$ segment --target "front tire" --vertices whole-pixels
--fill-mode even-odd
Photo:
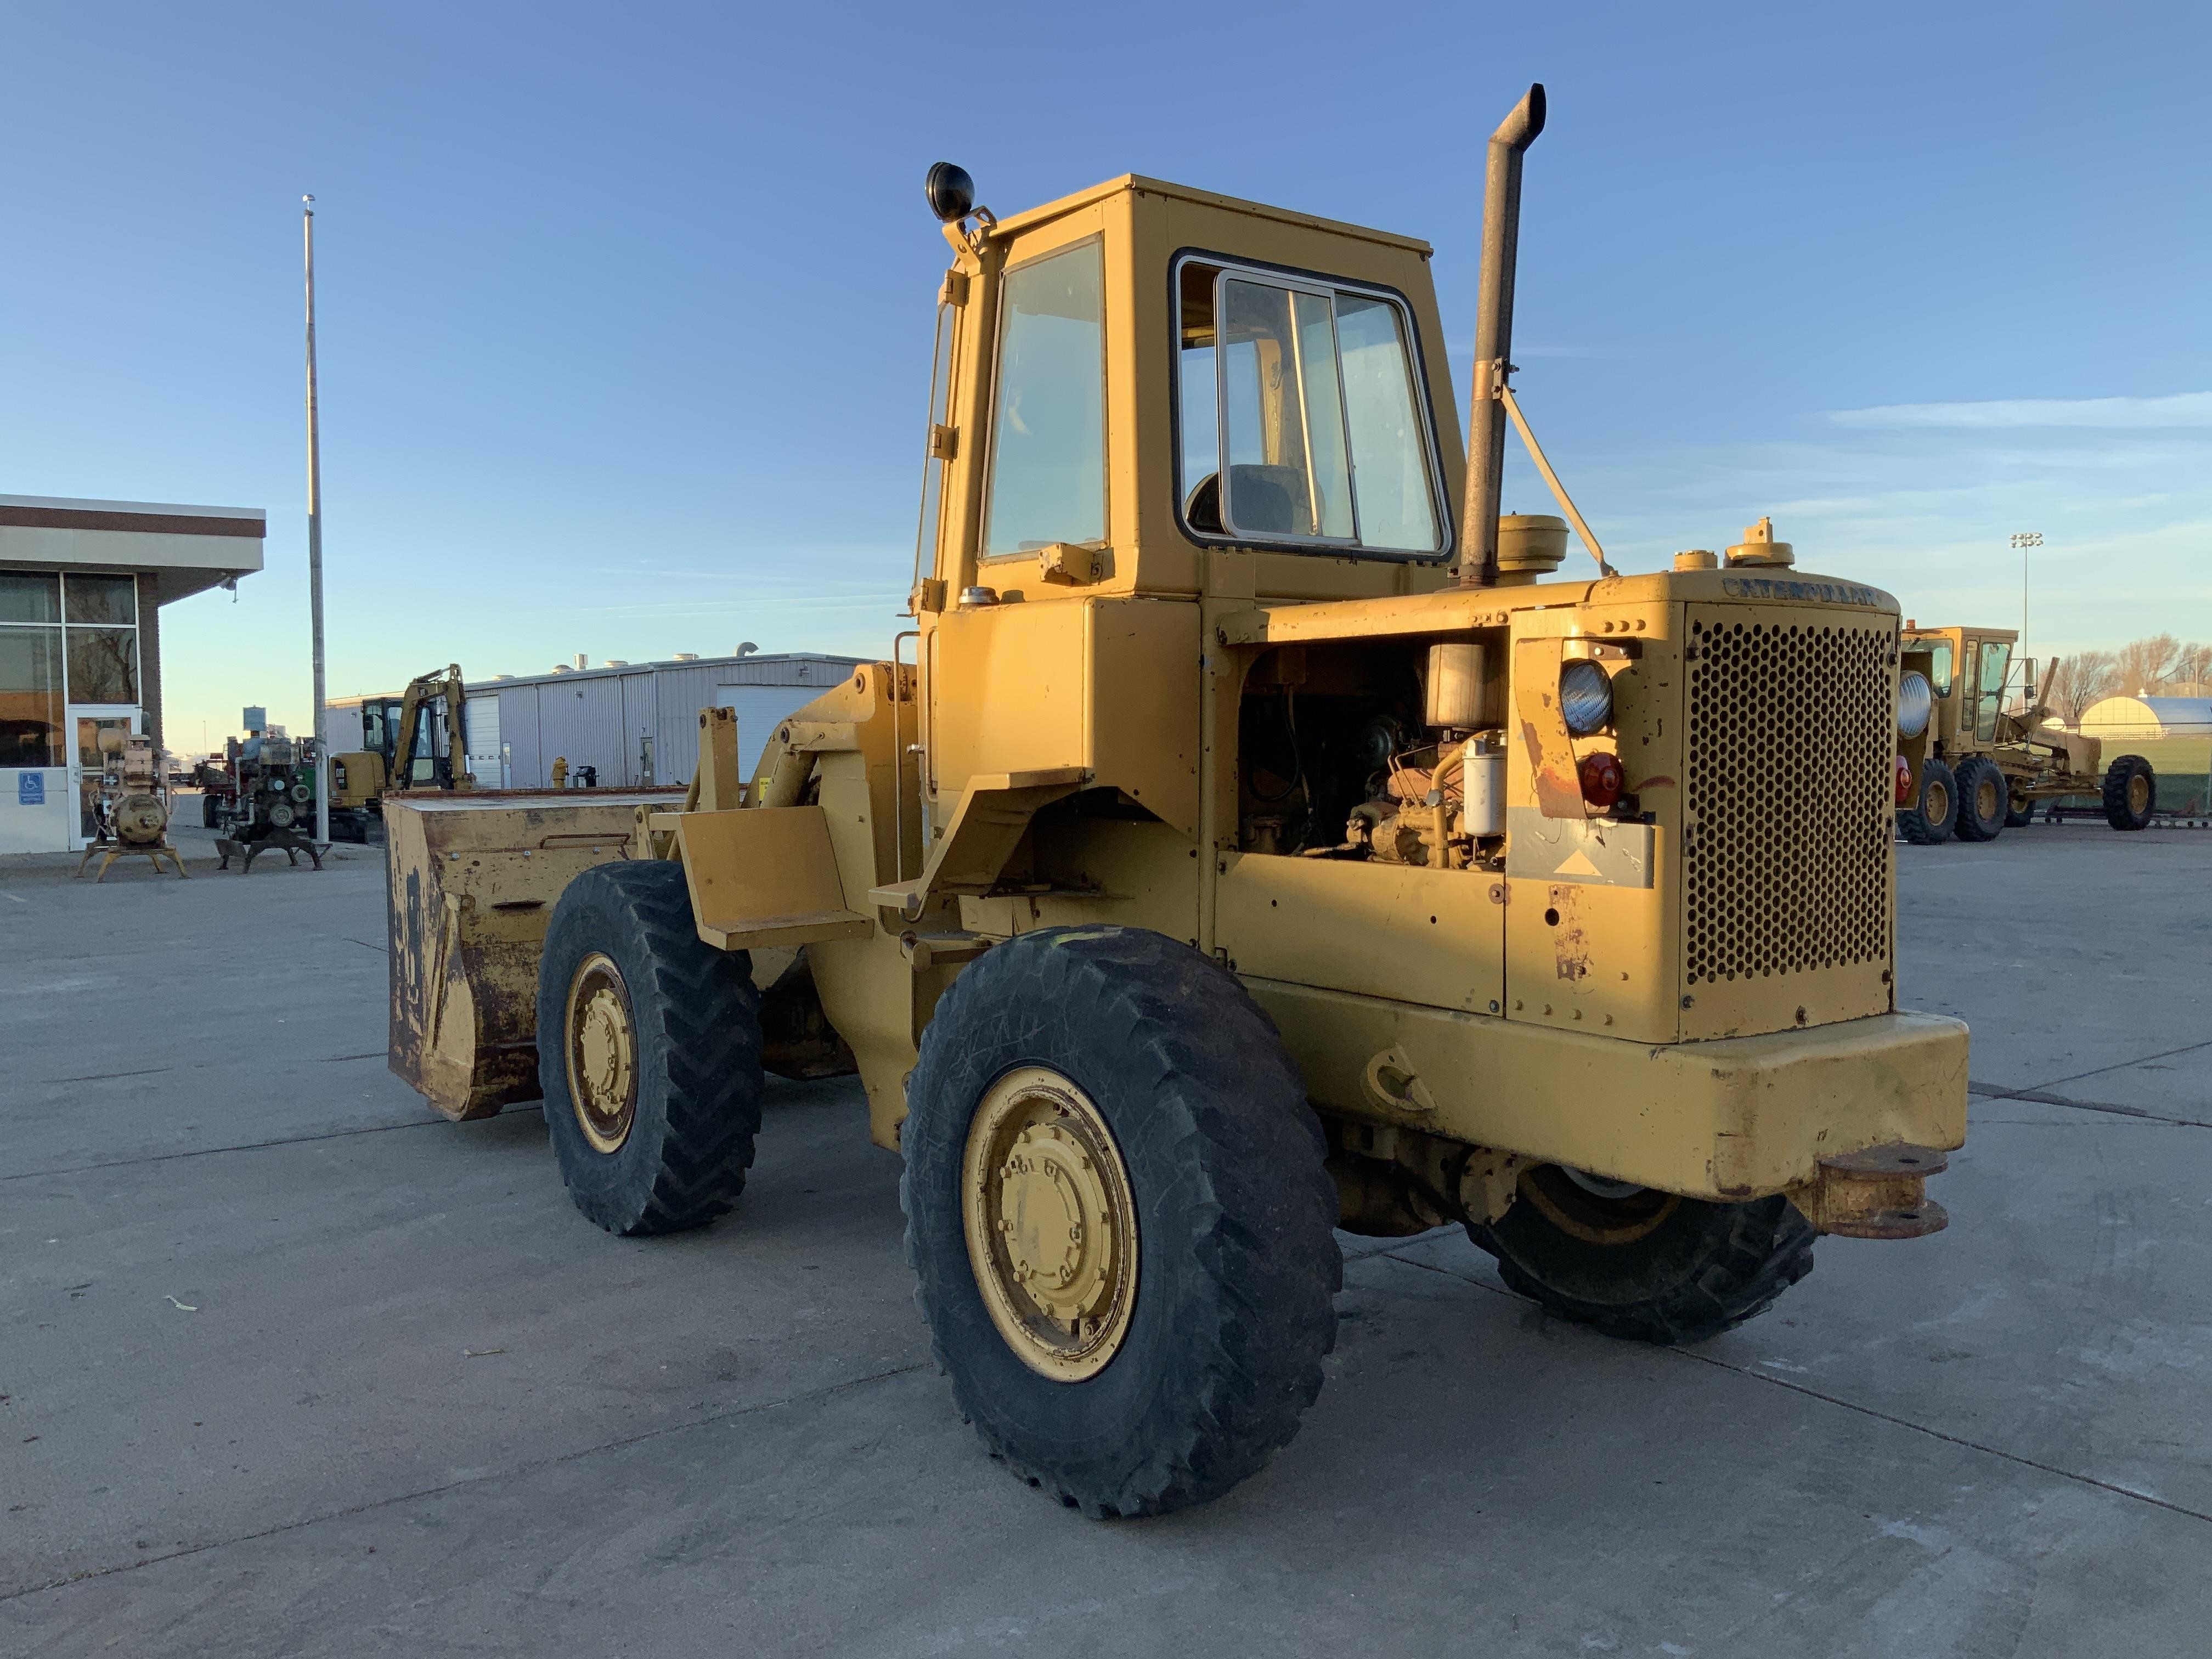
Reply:
[[[2152,820],[2156,807],[2156,787],[2154,773],[2149,763],[2141,756],[2127,755],[2115,758],[2107,771],[2102,787],[2102,802],[2108,823],[2116,830],[2136,831],[2147,828]]]
[[[2003,830],[2009,809],[2009,787],[2000,768],[1989,757],[1978,755],[1963,758],[1954,775],[1959,798],[1954,830],[1960,840],[1973,842],[1993,842]]]
[[[727,1212],[743,1189],[759,1124],[763,1085],[759,1004],[746,954],[720,951],[698,939],[683,867],[671,860],[604,864],[580,872],[562,892],[548,931],[538,987],[538,1044],[545,1117],[564,1182],[578,1210],[600,1227],[622,1236],[657,1235],[697,1227]]]
[[[1959,809],[1958,785],[1951,770],[1942,760],[1930,757],[1922,761],[1918,785],[1912,805],[1897,810],[1898,831],[1907,842],[1918,845],[1941,845],[1951,840]]]
[[[1589,1324],[1608,1335],[1663,1345],[1701,1342],[1753,1318],[1812,1269],[1814,1235],[1808,1223],[1780,1195],[1740,1204],[1714,1203],[1602,1182],[1549,1164],[1523,1173],[1516,1200],[1498,1221],[1468,1229],[1474,1243],[1494,1256],[1508,1287],[1567,1317]]]
[[[909,1084],[902,1194],[920,1304],[962,1413],[1013,1472],[1095,1517],[1158,1513],[1214,1498],[1254,1473],[1291,1438],[1322,1383],[1321,1361],[1333,1346],[1341,1263],[1332,1231],[1337,1208],[1322,1133],[1296,1069],[1268,1019],[1232,975],[1184,945],[1144,929],[1089,927],[1041,929],[999,945],[963,972],[936,1008]]]

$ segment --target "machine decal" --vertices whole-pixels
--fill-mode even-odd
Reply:
[[[1514,808],[1509,811],[1506,872],[1510,878],[1648,889],[1653,886],[1654,825],[1549,817],[1534,809]]]
[[[1877,590],[1857,585],[1815,580],[1729,575],[1723,578],[1723,590],[1730,598],[1853,605],[1888,610],[1892,604],[1889,596]]]

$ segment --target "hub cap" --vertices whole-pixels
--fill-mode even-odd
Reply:
[[[587,1141],[599,1152],[611,1154],[622,1148],[635,1121],[636,1100],[636,1047],[634,1019],[624,981],[612,960],[596,952],[585,959],[573,978],[566,1007],[567,1069],[571,1104]]]
[[[1542,1165],[1522,1173],[1517,1194],[1561,1231],[1591,1244],[1616,1246],[1637,1243],[1657,1230],[1680,1206],[1678,1195],[1595,1176],[1560,1165]]]
[[[1048,1067],[1024,1067],[1002,1077],[986,1094],[971,1122],[963,1163],[963,1212],[971,1267],[993,1322],[1011,1348],[1030,1369],[1053,1380],[1075,1382],[1096,1375],[1113,1358],[1127,1333],[1134,1305],[1138,1263],[1136,1213],[1126,1167],[1102,1115],[1079,1086]]]

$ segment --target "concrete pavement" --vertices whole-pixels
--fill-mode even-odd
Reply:
[[[568,1207],[534,1110],[445,1125],[384,1070],[381,876],[374,849],[345,848],[322,876],[263,860],[251,877],[116,872],[97,889],[40,860],[0,866],[0,1655],[634,1655],[1218,1654],[2181,1655],[2204,1651],[2212,1522],[2212,1040],[2203,990],[2212,834],[2034,827],[1985,847],[1900,848],[1903,1000],[1973,1022],[1973,1138],[1937,1186],[1953,1228],[1913,1245],[1824,1240],[1815,1273],[1759,1322],[1691,1352],[1612,1344],[1513,1298],[1463,1237],[1353,1241],[1330,1383],[1294,1445],[1224,1502],[1158,1522],[1089,1523],[1006,1477],[957,1420],[909,1298],[892,1156],[867,1146],[856,1085],[773,1084],[754,1182],[733,1217],[666,1241],[612,1241]]]

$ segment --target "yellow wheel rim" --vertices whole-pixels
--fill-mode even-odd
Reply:
[[[2141,816],[2149,809],[2151,796],[2151,781],[2139,773],[2130,778],[2127,789],[2127,805],[2130,815]]]
[[[1629,1188],[1618,1193],[1595,1191],[1557,1165],[1541,1165],[1522,1173],[1517,1194],[1562,1232],[1589,1243],[1614,1247],[1637,1243],[1656,1231],[1680,1206],[1680,1196],[1650,1188]]]
[[[962,1172],[963,1222],[971,1267],[993,1322],[1010,1348],[1034,1371],[1055,1381],[1077,1382],[1096,1375],[1113,1359],[1127,1333],[1135,1302],[1138,1267],[1137,1214],[1127,1170],[1115,1140],[1098,1109],[1078,1085],[1050,1068],[1025,1066],[994,1084],[977,1109],[967,1139]]]
[[[2001,792],[1996,780],[1985,778],[1978,784],[1976,801],[1977,815],[1981,821],[1986,823],[2000,816],[2006,808],[2006,798]]]
[[[631,1130],[635,1116],[637,1077],[635,1027],[626,986],[616,964],[603,954],[592,953],[580,963],[572,981],[566,1007],[567,1070],[571,1105],[586,1139],[599,1152],[609,1155],[620,1150]]]
[[[1923,818],[1931,823],[1941,823],[1948,814],[1950,807],[1950,793],[1939,782],[1930,784],[1926,792],[1923,811]]]

